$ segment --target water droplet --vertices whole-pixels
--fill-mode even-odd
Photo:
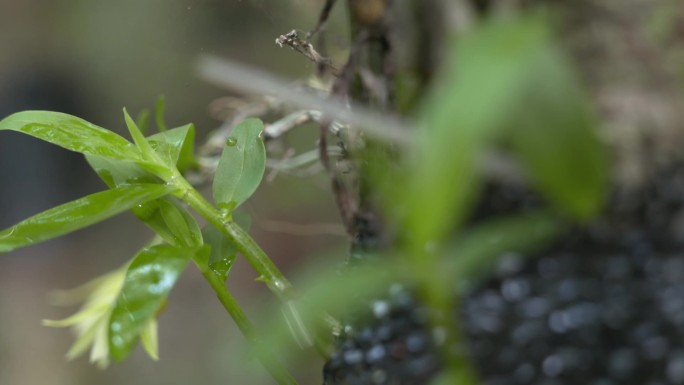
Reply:
[[[112,331],[116,332],[120,331],[122,327],[121,323],[117,322],[113,322],[110,327]]]
[[[234,262],[234,258],[222,258],[224,259],[209,264],[209,268],[218,276],[225,281],[230,270]]]
[[[281,280],[277,279],[273,281],[273,286],[279,290],[283,290],[286,289],[287,286],[285,282]]]
[[[237,139],[233,137],[229,137],[226,143],[227,146],[233,147],[237,145]]]
[[[116,336],[112,337],[112,343],[117,346],[122,346],[124,342],[123,338],[120,336]]]

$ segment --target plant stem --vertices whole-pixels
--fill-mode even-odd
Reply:
[[[219,229],[247,260],[259,275],[259,279],[265,282],[269,289],[284,302],[293,300],[292,287],[289,282],[265,253],[251,237],[251,236],[247,233],[228,216],[224,215],[210,203],[193,187],[182,177],[176,177],[175,182],[181,189],[180,198],[186,202],[212,225]]]
[[[200,260],[196,255],[193,260],[207,281],[215,292],[219,300],[235,322],[242,333],[252,345],[255,349],[257,358],[263,366],[280,385],[297,385],[297,381],[267,349],[260,348],[261,344],[253,326],[234,298],[229,292],[221,278],[208,268],[205,262]]]

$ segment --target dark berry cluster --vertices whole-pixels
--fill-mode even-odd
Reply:
[[[461,309],[472,358],[486,385],[521,384],[552,384],[629,385],[684,384],[684,247],[684,169],[676,167],[657,174],[641,189],[622,189],[614,194],[605,215],[587,227],[572,231],[554,245],[532,259],[513,254],[503,259],[498,272],[469,294]]]
[[[428,332],[428,316],[425,308],[419,306],[411,293],[400,284],[392,284],[386,298],[371,301],[367,310],[370,316],[346,326],[340,338],[338,349],[326,364],[324,370],[324,385],[382,385],[425,384],[440,368],[439,354],[435,346],[444,336],[434,332]]]
[[[489,277],[473,286],[464,299],[457,315],[466,338],[464,345],[484,385],[576,385],[647,385],[684,384],[684,228],[684,168],[675,167],[653,176],[645,186],[637,189],[621,188],[613,194],[604,215],[588,226],[570,231],[554,244],[533,256],[522,256],[513,250],[501,259],[498,269]],[[427,325],[427,310],[399,285],[393,285],[389,297],[371,302],[368,311],[373,317],[351,323],[339,340],[339,350],[324,367],[325,384],[392,384],[401,385],[424,384],[440,369],[438,347],[442,337]],[[477,220],[541,205],[540,201],[516,188],[500,187],[487,190],[484,201],[474,213]]]

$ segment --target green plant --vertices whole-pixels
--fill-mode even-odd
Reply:
[[[288,318],[306,340],[313,340],[325,314],[340,316],[342,303],[352,304],[356,296],[380,289],[387,280],[399,278],[415,286],[429,307],[446,315],[459,301],[450,294],[454,278],[472,275],[509,247],[526,247],[552,236],[566,220],[587,220],[601,208],[607,173],[602,147],[595,133],[593,115],[565,57],[555,48],[545,18],[534,16],[483,24],[458,41],[441,83],[421,107],[418,126],[398,160],[392,160],[387,144],[373,142],[356,156],[377,159],[365,170],[382,199],[383,209],[397,230],[399,242],[381,266],[387,273],[385,278],[361,268],[342,279],[357,289],[340,292],[341,281],[324,276],[314,292],[306,291],[307,303],[300,304],[289,282],[234,217],[234,210],[252,195],[262,179],[266,163],[261,120],[248,119],[239,124],[226,142],[213,181],[213,205],[184,178],[184,172],[195,165],[193,125],[165,129],[159,106],[156,115],[160,132],[146,137],[124,109],[124,117],[133,142],[78,118],[61,113],[41,111],[19,112],[0,121],[0,129],[17,131],[85,155],[90,165],[110,189],[54,208],[0,232],[0,252],[8,252],[74,231],[130,209],[157,236],[117,273],[102,279],[81,313],[68,320],[47,323],[56,326],[77,325],[81,334],[69,355],[76,355],[93,343],[92,359],[105,366],[109,356],[119,360],[127,357],[140,337],[151,356],[156,357],[156,318],[176,280],[192,259],[254,349],[259,359],[280,385],[297,383],[280,362],[277,348],[283,333],[276,332],[272,338],[256,331],[224,284],[237,253],[243,255],[289,313]],[[484,157],[493,150],[516,160],[530,181],[551,203],[548,211],[500,220],[463,232],[464,222],[484,175],[479,171]],[[446,347],[442,353],[448,369],[441,379],[447,383],[475,383],[466,359]],[[459,328],[447,317],[433,317],[430,322],[447,330],[450,341],[460,340]],[[186,205],[206,220],[207,225],[201,229]],[[444,252],[455,234],[459,235],[454,254]],[[404,172],[394,172],[393,161],[403,165]],[[532,230],[535,237],[520,236]],[[283,330],[282,321],[272,329]]]

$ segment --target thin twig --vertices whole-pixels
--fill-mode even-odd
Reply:
[[[409,123],[392,115],[376,113],[363,106],[350,102],[343,103],[338,98],[325,99],[306,91],[295,89],[286,81],[273,75],[230,61],[210,56],[201,56],[197,66],[199,74],[203,79],[217,85],[251,94],[266,95],[272,95],[286,103],[299,108],[317,110],[334,120],[358,127],[369,137],[407,147],[412,141],[408,127]]]
[[[299,37],[299,34],[297,30],[293,30],[285,34],[279,36],[275,41],[280,47],[287,46],[300,53],[318,66],[327,67],[331,69],[333,75],[337,76],[338,70],[332,63],[331,59],[323,56],[315,49],[311,43]]]

